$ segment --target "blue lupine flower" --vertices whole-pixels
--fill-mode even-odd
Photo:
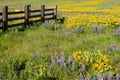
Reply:
[[[84,78],[81,72],[80,74],[80,80],[84,80]]]
[[[99,30],[102,32],[104,29],[105,28],[101,26],[100,28],[99,26]]]
[[[36,57],[38,57],[39,56],[39,52],[37,50],[36,52]]]
[[[116,49],[117,45],[116,47],[116,44],[112,44],[111,47],[112,49]]]
[[[72,61],[72,56],[69,56],[68,58],[68,62],[71,63]]]
[[[116,75],[116,80],[120,80],[119,74]]]
[[[108,78],[108,80],[112,80],[112,75],[113,74],[109,73]]]
[[[63,64],[64,68],[66,68],[67,67],[65,61]]]
[[[61,65],[63,65],[63,60],[59,59],[56,61]]]
[[[103,75],[99,74],[97,77],[98,80],[104,79]]]
[[[92,80],[97,80],[94,76]]]
[[[102,78],[103,76],[103,80],[106,80],[106,77],[103,73]]]
[[[85,65],[83,63],[82,65],[82,71],[86,70],[85,69]]]
[[[97,31],[98,26],[96,24],[94,27],[93,25],[93,30],[96,31]]]
[[[90,80],[90,76],[88,74],[86,79],[89,80]]]

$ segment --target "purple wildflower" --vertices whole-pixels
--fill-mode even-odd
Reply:
[[[84,80],[84,78],[82,74],[80,72],[80,80]]]
[[[87,80],[87,77],[85,77],[85,80]]]
[[[102,78],[103,76],[103,80],[106,80],[106,77],[103,73]]]
[[[56,57],[57,61],[60,65],[64,65],[64,52],[63,52],[60,59],[57,58],[59,57]]]
[[[63,64],[64,68],[66,68],[67,67],[65,61]]]
[[[119,74],[116,75],[116,80],[120,80]]]
[[[85,69],[85,65],[83,63],[82,65],[81,68],[82,66],[82,71],[86,70]]]
[[[107,51],[111,51],[111,46],[107,46],[106,49]]]
[[[57,63],[59,63],[59,64],[64,66],[66,69],[66,63],[61,59],[57,59]]]
[[[36,57],[38,57],[39,56],[39,52],[37,50],[36,52]]]
[[[92,80],[97,80],[94,76]]]
[[[105,28],[101,26],[100,28],[99,26],[99,30],[102,32],[104,29]]]
[[[104,79],[103,77],[104,76],[100,74],[97,76],[97,80]]]
[[[120,29],[119,27],[116,31],[116,33],[120,33]]]
[[[116,47],[116,44],[112,44],[111,47],[112,49],[116,49],[117,45]]]
[[[77,30],[77,32],[83,32],[84,30],[84,28],[82,27],[78,27]]]
[[[90,80],[90,75],[87,75],[87,78],[85,79]]]
[[[97,77],[98,80],[101,79],[101,75],[100,73]]]
[[[61,59],[63,62],[64,60],[64,52],[62,52]]]
[[[117,32],[116,31],[115,36],[118,36],[120,34]]]
[[[109,44],[106,48],[106,51],[119,50],[120,50],[120,45],[112,44],[110,46]]]
[[[71,33],[76,33],[77,30],[73,29],[72,28]]]
[[[61,65],[63,65],[64,62],[62,61],[64,60],[58,59],[57,62],[58,63]]]
[[[112,75],[113,74],[109,73],[108,78],[108,80],[112,80]]]
[[[97,31],[98,26],[96,24],[94,27],[93,25],[93,30],[96,31]]]
[[[72,56],[69,56],[68,58],[68,62],[71,63],[72,61]]]
[[[120,28],[118,28],[118,30],[117,28],[115,32],[114,30],[114,35],[117,36],[119,36],[120,34]]]

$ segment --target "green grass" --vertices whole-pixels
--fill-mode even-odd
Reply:
[[[7,5],[13,6],[16,5],[18,5],[16,6],[21,5],[32,4],[36,5],[37,4],[46,4],[51,3],[55,5],[55,4],[59,3],[59,2],[64,4],[64,1],[62,0],[56,0],[58,1],[54,0],[20,0],[19,2],[16,0],[8,0],[10,1],[6,0],[0,0],[0,6]],[[69,0],[65,0],[65,2],[71,2]],[[82,1],[84,0],[78,0],[80,1],[78,2]],[[77,1],[72,1],[75,2]],[[88,0],[85,0],[86,1]]]
[[[111,33],[112,29],[106,28],[105,32],[95,33],[92,31],[92,28],[85,28],[85,32],[74,32],[72,31],[77,29],[71,29],[63,27],[62,27],[57,30],[52,30],[52,28],[49,28],[41,25],[37,25],[32,28],[28,28],[27,30],[23,31],[13,31],[11,30],[7,32],[3,33],[1,33],[0,38],[0,64],[1,64],[0,68],[0,72],[4,72],[5,74],[11,78],[10,76],[11,72],[8,70],[11,69],[9,64],[10,64],[11,57],[13,57],[13,59],[19,59],[20,61],[29,59],[30,55],[34,53],[36,52],[34,51],[39,51],[39,53],[46,56],[50,56],[54,54],[54,52],[60,53],[63,52],[68,55],[72,54],[74,51],[79,50],[86,50],[93,51],[97,49],[98,50],[104,51],[105,50],[107,45],[114,44],[120,45],[120,40],[114,36],[111,35]],[[114,60],[114,65],[113,65],[116,69],[118,68],[117,72],[118,71],[119,73],[119,66],[120,68],[119,62],[120,64],[119,58],[120,58],[119,54],[120,52],[116,51],[112,51],[114,52],[107,52],[108,57],[109,57]],[[6,79],[8,80],[8,78]]]
[[[53,30],[52,28],[46,27],[42,25],[36,25],[31,28],[29,28],[24,31],[9,30],[9,31],[4,33],[0,33],[0,74],[3,73],[4,73],[5,80],[18,80],[18,77],[15,76],[16,72],[12,69],[14,68],[18,68],[12,65],[16,64],[19,65],[23,62],[27,60],[30,64],[29,60],[30,56],[37,51],[41,54],[45,56],[46,56],[45,61],[44,60],[40,63],[45,64],[49,64],[50,60],[50,56],[54,54],[54,52],[57,52],[58,54],[62,52],[65,52],[65,54],[70,55],[75,51],[78,50],[90,50],[88,51],[100,50],[106,54],[114,63],[113,64],[114,69],[115,67],[116,72],[120,74],[120,69],[119,71],[120,63],[120,52],[118,51],[112,51],[106,52],[105,50],[107,45],[114,44],[120,45],[120,40],[119,36],[117,39],[115,36],[111,35],[112,29],[110,28],[105,28],[105,31],[103,32],[97,32],[97,33],[92,31],[92,28],[89,27],[89,28],[86,27],[84,32],[77,32],[79,31],[73,32],[77,29],[76,28],[70,29],[62,26],[57,30]],[[64,3],[64,1],[62,0],[22,0],[18,2],[18,0],[0,0],[0,6],[6,5],[10,5],[12,6],[16,5],[35,4],[44,4],[53,3],[54,5],[58,3],[59,2]],[[70,75],[65,75],[65,77],[60,77],[60,79],[65,78],[64,80],[68,80],[68,76]],[[97,6],[100,7],[105,7],[107,3]],[[118,4],[112,0],[110,1],[115,3],[113,4]],[[83,1],[81,0],[76,0],[78,1],[74,1],[72,2]],[[111,4],[109,1],[108,4]],[[63,74],[59,75],[62,76],[63,76]],[[75,74],[74,76],[71,78],[74,78]],[[68,1],[69,3],[69,0],[65,0]],[[63,72],[66,73],[68,72]],[[18,60],[18,64],[17,62]]]

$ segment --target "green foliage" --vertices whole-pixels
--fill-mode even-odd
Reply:
[[[106,50],[106,46],[112,44],[118,44],[118,46],[120,42],[115,36],[111,35],[112,29],[108,28],[105,28],[105,31],[101,32],[93,32],[92,28],[91,27],[87,28],[85,28],[85,26],[83,31],[79,31],[81,27],[69,29],[70,28],[62,27],[58,28],[58,30],[52,30],[52,27],[46,27],[38,24],[34,26],[26,29],[24,31],[14,30],[10,30],[7,32],[1,34],[0,37],[0,64],[1,64],[0,68],[0,72],[5,74],[3,75],[7,76],[4,78],[8,80],[12,80],[14,79],[16,80],[24,78],[24,80],[29,79],[25,76],[28,76],[28,73],[23,71],[26,69],[27,70],[32,70],[32,69],[36,64],[36,66],[43,65],[46,67],[49,65],[50,65],[50,56],[52,56],[54,52],[56,52],[60,53],[64,51],[66,55],[70,55],[73,52],[77,50],[90,50],[88,51],[100,50],[108,54],[105,54],[114,61],[114,63],[113,67],[117,70],[114,71],[118,73],[120,72],[119,69],[120,66],[119,62],[118,64],[120,56],[119,55],[119,51],[111,51],[107,52]],[[70,79],[71,78],[72,79],[78,75],[77,70],[72,73],[74,74],[69,74],[72,72],[68,69],[69,70],[65,70],[62,66],[60,68],[59,65],[55,67],[57,68],[52,69],[55,71],[53,72],[51,72],[52,70],[45,72],[47,78],[52,79],[57,79],[59,76],[62,80],[64,78],[65,80],[69,78],[68,76],[71,75]],[[34,61],[28,58],[36,51],[38,51],[42,56],[42,57],[34,59]],[[32,72],[37,72],[40,73],[36,70]],[[36,77],[36,79],[39,79],[39,77]],[[21,73],[21,76],[17,76],[20,75]],[[31,78],[32,76],[28,77]],[[59,56],[61,55],[59,54],[58,54]],[[34,73],[30,74],[32,75]],[[58,74],[55,73],[57,72]],[[66,77],[61,77],[64,76]]]

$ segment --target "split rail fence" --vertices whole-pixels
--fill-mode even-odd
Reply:
[[[0,30],[5,31],[7,31],[9,27],[10,28],[20,26],[27,26],[35,22],[40,22],[44,23],[46,19],[47,20],[52,20],[57,18],[57,6],[49,8],[49,6],[47,9],[45,5],[41,5],[39,9],[31,9],[31,5],[26,5],[25,7],[24,5],[24,10],[18,11],[9,11],[9,10],[8,6],[4,6],[2,7],[2,11],[0,13]],[[19,21],[22,20],[24,21],[22,22],[10,24],[11,23],[15,21],[17,21],[15,22]],[[10,15],[19,15],[21,16],[10,17]],[[32,18],[39,18],[36,20],[32,20]],[[21,14],[23,15],[20,15]]]

